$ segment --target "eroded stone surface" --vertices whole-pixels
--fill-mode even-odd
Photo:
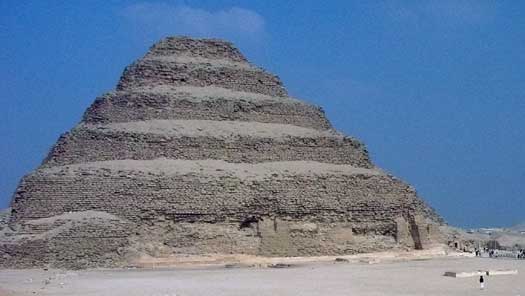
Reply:
[[[193,39],[185,37],[170,37],[155,44],[145,56],[125,70],[116,90],[95,100],[78,125],[60,138],[40,167],[23,178],[14,195],[11,210],[0,217],[0,265],[10,267],[33,267],[48,266],[72,268],[131,265],[143,256],[161,257],[194,254],[245,254],[275,256],[339,255],[399,248],[422,248],[438,241],[441,218],[419,198],[413,188],[373,165],[363,144],[334,130],[320,108],[290,97],[277,77],[249,63],[232,44],[221,40]]]
[[[160,157],[191,160],[208,159],[225,160],[231,162],[298,161],[302,160],[351,165],[368,168],[372,167],[368,154],[362,143],[355,139],[344,136],[332,130],[321,131],[289,125],[256,123],[256,122],[182,120],[184,121],[142,121],[93,125],[89,124],[81,125],[61,137],[46,159],[44,166],[50,166],[99,161],[132,159],[137,160],[155,159]]]
[[[310,105],[288,97],[278,97],[246,92],[234,91],[214,86],[201,87],[185,86],[162,86],[141,87],[128,91],[116,91],[97,98],[84,115],[83,122],[94,123],[124,122],[159,119],[170,120],[188,120],[243,121],[286,124],[317,129],[327,129],[331,127],[323,112],[319,107]]]

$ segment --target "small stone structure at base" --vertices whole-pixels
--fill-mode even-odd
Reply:
[[[23,178],[14,195],[6,227],[0,229],[0,265],[6,267],[58,267],[73,268],[125,266],[144,255],[155,257],[195,254],[245,254],[271,256],[341,255],[392,249],[421,248],[439,241],[441,218],[419,198],[413,187],[374,166],[363,143],[333,130],[321,108],[290,97],[279,78],[249,63],[231,43],[219,40],[169,37],[154,45],[145,56],[126,68],[115,91],[97,98],[76,127],[61,136],[40,167]]]
[[[482,276],[486,276],[507,275],[516,275],[518,274],[518,270],[487,270],[485,271],[481,270],[477,270],[479,271],[465,272],[454,272],[448,271],[444,273],[444,276],[460,278],[473,277]]]

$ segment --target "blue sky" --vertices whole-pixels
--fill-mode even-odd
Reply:
[[[517,1],[300,1],[141,1],[33,1],[4,0],[0,2],[0,137],[0,207],[7,206],[20,178],[38,166],[59,135],[75,125],[96,96],[113,89],[125,66],[142,55],[152,43],[165,36],[182,34],[200,37],[220,37],[233,41],[251,61],[280,76],[292,95],[322,106],[335,127],[365,142],[376,164],[414,185],[421,196],[452,224],[466,227],[481,226],[507,226],[525,220],[525,24],[525,4]]]

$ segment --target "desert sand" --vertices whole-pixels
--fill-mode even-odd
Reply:
[[[152,296],[253,295],[371,295],[462,295],[525,295],[525,261],[483,258],[451,257],[444,257],[429,259],[424,256],[414,257],[410,260],[392,256],[388,261],[385,256],[378,256],[386,260],[370,260],[362,256],[340,262],[332,260],[318,261],[282,260],[291,266],[282,268],[256,267],[240,264],[228,267],[224,265],[194,265],[190,267],[179,266],[174,268],[66,271],[54,270],[0,270],[0,295],[127,295],[131,296],[146,295]],[[477,277],[461,278],[447,277],[443,275],[445,271],[472,271],[474,270],[516,269],[520,273],[516,275],[486,276],[486,290],[480,291]]]

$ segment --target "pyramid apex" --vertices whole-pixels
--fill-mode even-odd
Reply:
[[[159,56],[181,56],[193,58],[228,60],[234,62],[249,62],[234,44],[226,40],[211,38],[196,38],[185,36],[169,36],[155,43],[149,50],[146,57]]]

